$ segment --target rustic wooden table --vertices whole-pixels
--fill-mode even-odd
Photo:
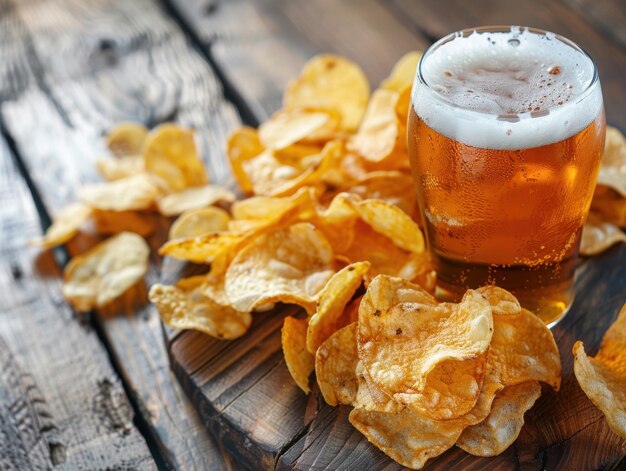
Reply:
[[[582,45],[597,61],[605,96],[608,122],[626,131],[626,6],[622,0],[521,0],[515,1],[415,0],[0,0],[0,333],[0,469],[63,468],[110,469],[166,468],[194,469],[285,468],[310,469],[396,469],[396,465],[373,447],[347,423],[347,408],[330,408],[301,393],[287,376],[280,345],[281,316],[259,316],[249,335],[235,342],[218,342],[195,332],[165,332],[154,309],[149,305],[112,318],[96,312],[80,317],[62,300],[59,275],[69,256],[94,243],[83,236],[62,248],[43,252],[25,247],[25,240],[38,235],[58,209],[72,200],[79,183],[98,179],[92,161],[103,152],[103,132],[119,120],[139,120],[151,126],[170,119],[196,129],[214,182],[228,180],[222,144],[227,133],[243,123],[255,125],[278,108],[284,85],[315,52],[326,51],[342,54],[360,63],[374,86],[405,51],[423,48],[446,33],[468,26],[491,24],[526,24],[562,33]],[[561,393],[546,393],[530,413],[518,442],[498,458],[480,460],[454,449],[428,465],[437,469],[626,469],[626,444],[609,431],[603,418],[582,393],[572,375],[571,344],[580,337],[592,352],[626,297],[626,245],[584,263],[578,273],[578,296],[572,312],[555,330],[565,368]],[[175,277],[180,267],[154,256],[147,282]],[[150,242],[154,248],[163,240],[158,234]]]

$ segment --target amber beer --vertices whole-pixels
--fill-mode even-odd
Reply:
[[[605,124],[601,91],[594,63],[580,48],[565,38],[538,30],[506,27],[466,30],[444,38],[431,47],[422,58],[413,89],[408,128],[409,153],[428,243],[438,274],[438,291],[442,296],[454,298],[467,289],[487,284],[496,284],[514,292],[524,306],[534,311],[549,325],[562,317],[573,301],[573,280],[582,228],[588,213],[597,177],[605,135]]]

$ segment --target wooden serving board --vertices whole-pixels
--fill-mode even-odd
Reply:
[[[204,3],[169,0],[170,9],[186,27],[191,38],[206,54],[224,82],[226,97],[236,104],[245,123],[255,125],[279,108],[283,88],[312,54],[325,51],[347,55],[361,65],[375,87],[404,51],[423,48],[442,34],[475,24],[528,24],[562,32],[583,44],[599,62],[605,93],[614,93],[606,108],[609,121],[626,128],[626,115],[619,103],[626,102],[620,71],[626,67],[626,52],[578,14],[579,0],[545,2],[482,2],[470,12],[461,0],[444,5],[438,0],[410,2],[368,0],[359,2],[321,0],[312,2],[229,0]],[[284,316],[294,311],[293,307],[283,306],[270,313],[256,314],[252,329],[242,338],[232,341],[219,341],[197,332],[176,332],[165,329],[172,368],[209,430],[235,458],[250,469],[401,469],[398,465],[374,447],[347,421],[350,407],[328,407],[316,391],[307,396],[298,389],[288,373],[281,350],[280,330]],[[427,469],[626,469],[626,443],[610,431],[603,417],[581,391],[573,374],[571,347],[577,338],[584,341],[587,351],[594,354],[603,335],[626,299],[626,246],[622,245],[582,263],[577,273],[576,300],[569,314],[553,331],[560,349],[563,366],[563,385],[558,394],[546,388],[533,409],[526,414],[526,424],[515,444],[496,458],[475,458],[455,447],[427,465]],[[162,281],[172,283],[188,269],[171,260],[165,260]],[[603,27],[608,18],[595,15],[593,21]]]

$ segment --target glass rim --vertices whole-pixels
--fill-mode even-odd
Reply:
[[[449,99],[434,90],[424,77],[422,68],[425,60],[436,50],[441,46],[460,36],[465,37],[475,33],[487,33],[510,32],[513,28],[517,28],[521,31],[528,31],[532,33],[544,35],[550,35],[580,53],[589,60],[593,68],[593,75],[588,85],[575,97],[576,99],[563,105],[559,105],[547,108],[545,111],[550,111],[557,108],[562,109],[578,104],[590,95],[599,82],[599,76],[597,67],[592,57],[581,47],[577,43],[562,35],[550,31],[535,27],[511,25],[493,25],[491,26],[485,26],[465,28],[446,35],[429,46],[425,51],[420,59],[417,69],[414,86],[419,83],[424,86],[435,99],[448,106],[478,115],[497,116],[496,113],[481,111],[462,106]],[[531,112],[519,113],[517,115],[530,114]],[[412,104],[414,95],[412,92],[411,97]]]

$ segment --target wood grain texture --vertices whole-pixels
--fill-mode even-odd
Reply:
[[[218,162],[211,166],[213,179],[223,177],[225,170],[221,144],[227,132],[238,124],[236,112],[222,98],[220,85],[206,63],[190,46],[179,28],[169,20],[157,3],[147,0],[129,2],[112,0],[66,1],[48,2],[31,0],[26,2],[15,2],[12,12],[32,39],[31,61],[36,63],[37,85],[29,87],[2,104],[2,118],[48,210],[53,213],[75,198],[75,191],[80,183],[98,180],[93,161],[104,153],[103,134],[113,124],[122,120],[139,120],[151,126],[165,120],[174,120],[197,129],[198,143],[206,160]],[[222,469],[234,466],[210,436],[170,370],[158,313],[147,304],[137,310],[138,299],[127,298],[118,307],[118,315],[96,315],[95,322],[148,428],[147,432],[167,465],[179,469]],[[66,246],[72,254],[82,252],[98,240],[92,237],[79,237]],[[155,258],[147,278],[147,284],[157,281],[160,271],[160,260]],[[166,222],[149,242],[155,248],[160,245],[167,227]],[[58,293],[56,302],[64,304]]]
[[[460,29],[485,25],[507,25],[511,24],[536,27],[559,33],[573,40],[590,54],[597,66],[605,100],[607,122],[626,130],[626,93],[624,93],[624,78],[626,74],[626,50],[612,42],[610,38],[587,21],[587,14],[574,11],[559,0],[544,1],[540,0],[516,1],[511,2],[488,0],[477,2],[468,2],[461,0],[451,0],[443,2],[439,0],[425,0],[418,2],[407,2],[400,0],[385,0],[398,17],[408,24],[435,39]],[[619,0],[612,3],[623,9]]]
[[[60,464],[69,469],[125,468],[152,469],[155,464],[143,438],[133,423],[133,413],[121,384],[110,364],[107,353],[90,325],[75,316],[63,300],[60,292],[59,271],[51,253],[41,254],[27,247],[25,242],[39,234],[39,222],[30,194],[13,163],[4,142],[0,142],[0,199],[3,203],[0,209],[0,291],[2,295],[0,314],[0,413],[0,433],[7,435],[0,442],[0,469],[45,469]]]

